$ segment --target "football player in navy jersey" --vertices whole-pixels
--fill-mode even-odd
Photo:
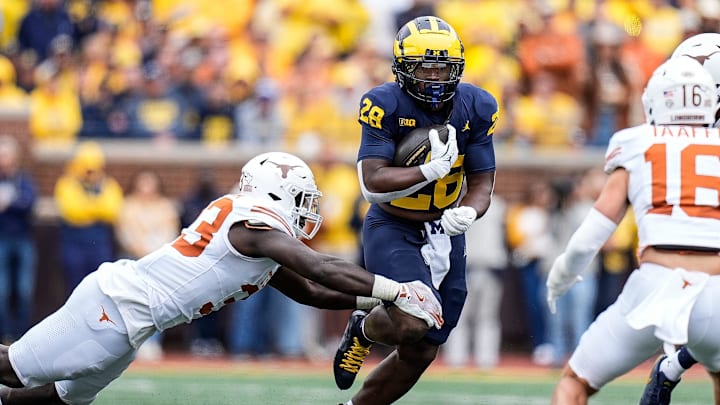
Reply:
[[[410,21],[398,31],[394,44],[394,59],[392,68],[396,81],[376,86],[361,97],[358,122],[363,126],[357,166],[363,195],[372,204],[365,219],[362,234],[366,267],[370,271],[398,281],[419,279],[426,283],[442,301],[444,326],[438,330],[417,327],[414,319],[402,315],[396,309],[353,312],[334,360],[335,381],[340,389],[347,389],[351,386],[373,343],[377,342],[396,347],[366,378],[361,388],[346,405],[391,404],[408,392],[435,358],[439,349],[457,323],[466,298],[465,232],[489,207],[495,179],[495,161],[492,137],[498,116],[498,106],[494,96],[474,85],[460,82],[465,62],[462,42],[452,27],[437,16],[423,16]],[[423,165],[408,167],[393,166],[396,145],[412,130],[437,124],[448,126],[448,140],[441,141],[437,130],[429,130],[431,153]]]

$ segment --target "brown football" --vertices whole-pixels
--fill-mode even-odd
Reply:
[[[429,130],[434,129],[438,130],[440,140],[447,143],[448,135],[448,128],[444,125],[432,125],[434,126],[416,128],[406,135],[397,143],[393,162],[394,166],[400,166],[405,167],[416,166],[425,163],[427,157],[431,150],[429,138]]]

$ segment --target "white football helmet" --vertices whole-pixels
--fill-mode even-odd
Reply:
[[[318,189],[312,172],[308,165],[301,159],[291,154],[282,152],[267,152],[250,159],[243,167],[239,187],[241,194],[250,194],[273,202],[291,214],[294,228],[298,236],[308,239],[312,239],[318,231],[323,219],[319,212],[319,199],[322,194]]]
[[[642,100],[647,122],[654,125],[712,125],[715,121],[715,114],[718,108],[718,100],[713,77],[694,59],[684,58],[671,58],[657,68],[649,80],[642,96]]]
[[[671,58],[687,56],[696,60],[707,70],[714,79],[715,85],[719,100],[720,100],[720,33],[701,33],[688,38],[679,44],[674,51]],[[716,116],[716,126],[720,121],[720,116]]]

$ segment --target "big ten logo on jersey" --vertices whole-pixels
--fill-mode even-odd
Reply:
[[[374,105],[370,99],[366,97],[362,101],[362,105],[360,109],[359,116],[359,120],[364,123],[369,125],[374,128],[382,129],[382,119],[385,113],[384,109],[378,106]]]
[[[670,138],[667,143],[653,143],[644,153],[645,161],[651,165],[651,191],[652,207],[647,213],[666,215],[673,215],[678,210],[691,217],[696,217],[720,219],[720,170],[717,157],[720,156],[720,139],[717,128],[706,128],[698,127],[698,132],[693,131],[692,127],[685,127],[686,131],[684,137],[697,137],[703,139],[703,143],[692,143],[685,145],[670,145]],[[672,136],[669,131],[664,136]],[[679,130],[678,126],[672,130]],[[705,133],[704,129],[710,130]]]
[[[412,118],[398,118],[398,125],[401,127],[412,127],[412,128],[416,127],[416,120]]]
[[[432,194],[421,192],[426,189],[424,188],[410,196],[404,197],[391,201],[390,205],[400,208],[416,211],[431,211],[440,210],[448,207],[460,198],[465,173],[463,167],[464,159],[464,155],[459,155],[457,160],[453,165],[449,174],[442,178],[435,181],[432,185]]]
[[[184,256],[189,257],[196,257],[200,256],[233,208],[233,202],[230,198],[224,197],[215,201],[209,206],[203,210],[199,216],[188,228],[184,229],[182,233],[171,245]]]

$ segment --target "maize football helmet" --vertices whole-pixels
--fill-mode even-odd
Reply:
[[[677,46],[671,57],[673,58],[685,56],[690,57],[698,61],[710,74],[713,78],[715,83],[715,87],[718,94],[718,99],[720,102],[720,34],[716,33],[702,33],[693,36],[686,39]],[[720,115],[716,117],[716,127],[720,122]]]
[[[448,101],[453,98],[464,69],[465,62],[463,44],[453,28],[446,22],[438,17],[430,16],[424,16],[413,19],[400,28],[395,38],[393,53],[394,57],[392,69],[397,82],[402,89],[425,106],[437,111],[441,103]],[[439,73],[434,77],[417,77],[418,69],[434,69]]]
[[[291,215],[294,228],[298,236],[310,240],[318,231],[323,219],[319,212],[319,199],[322,194],[318,189],[312,171],[304,161],[294,155],[282,152],[267,152],[250,159],[243,167],[239,188],[241,194],[248,194],[274,202]]]
[[[715,115],[718,105],[717,95],[713,78],[696,60],[689,58],[671,58],[657,68],[649,80],[642,96],[642,100],[647,122],[654,125],[712,125],[715,121]]]

